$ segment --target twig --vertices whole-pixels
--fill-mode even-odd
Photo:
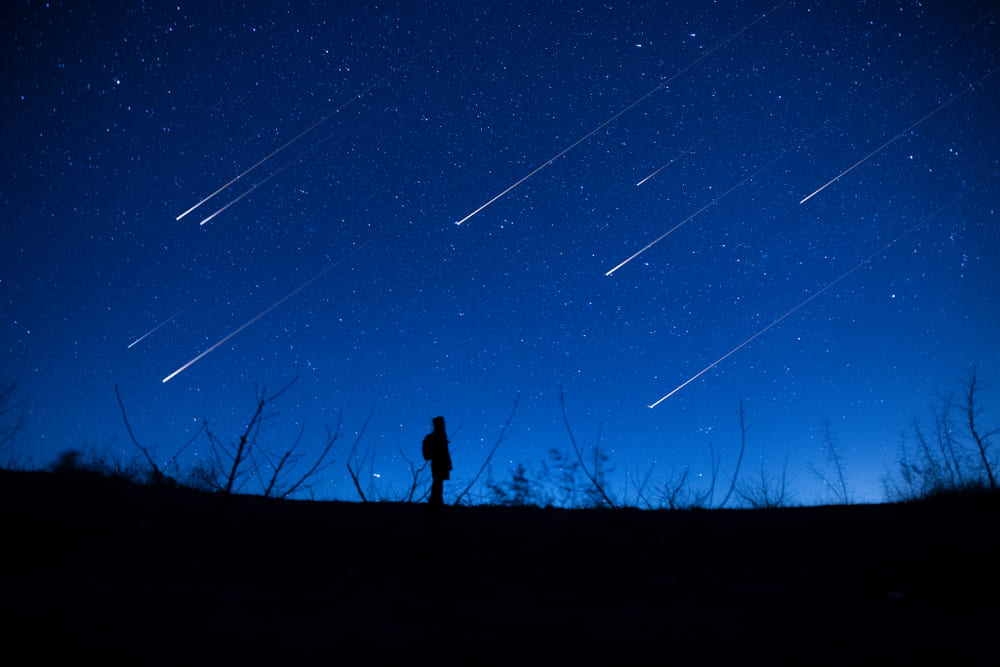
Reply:
[[[337,440],[339,439],[342,420],[342,410],[338,415],[338,420],[336,428],[332,435],[327,425],[327,436],[324,448],[312,467],[284,492],[279,497],[285,498],[303,486],[310,478],[329,467],[333,462],[323,465],[324,461],[333,448]]]
[[[374,413],[375,407],[375,402],[372,407],[353,445],[347,460],[347,468],[357,491],[363,502],[368,502],[360,483],[357,474],[351,466],[351,462],[355,455],[357,448],[368,425]],[[364,465],[364,457],[358,471],[359,473]]]
[[[406,494],[404,502],[411,503],[420,484],[420,475],[426,470],[430,463],[429,461],[425,461],[419,468],[415,466],[413,462],[408,458],[401,447],[397,445],[397,448],[401,457],[407,464],[411,477],[411,484],[408,493]]]
[[[744,406],[744,402],[741,397],[739,408],[739,423],[741,435],[741,446],[736,465],[731,482],[730,486],[724,498],[718,506],[720,509],[725,506],[733,493],[737,483],[738,475],[745,449],[746,439],[746,430]]]
[[[454,502],[454,505],[458,505],[463,498],[476,482],[488,465],[491,459],[503,440],[508,427],[516,411],[519,402],[520,392],[517,392],[512,410],[501,430],[499,437],[477,473],[465,488],[458,496]]]
[[[117,400],[120,407],[125,425],[130,438],[139,450],[143,453],[153,472],[154,479],[158,481],[162,479],[164,475],[157,465],[148,449],[139,443],[128,421],[126,411],[121,398],[118,386],[116,384],[115,391]]]
[[[997,484],[991,464],[988,457],[989,439],[998,433],[998,428],[985,433],[980,433],[981,427],[977,427],[976,420],[976,400],[977,378],[977,368],[973,366],[966,384],[966,413],[970,433],[975,443],[990,484],[991,491],[997,491]]]
[[[564,396],[561,384],[559,390],[560,402],[563,419],[567,429],[571,442],[572,446],[583,471],[586,476],[600,496],[609,507],[615,506],[598,481],[587,469],[580,451],[578,447],[571,429],[566,412]]]

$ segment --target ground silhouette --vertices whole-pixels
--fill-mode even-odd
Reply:
[[[214,495],[182,488],[143,486],[93,475],[0,471],[0,504],[6,536],[0,586],[4,592],[0,652],[20,662],[60,661],[143,664],[336,661],[361,654],[377,663],[433,650],[439,661],[488,664],[514,660],[641,657],[709,663],[748,659],[790,664],[887,663],[988,664],[995,619],[998,498],[985,496],[905,504],[711,511],[566,510],[523,507],[429,507],[416,504],[320,502]]]

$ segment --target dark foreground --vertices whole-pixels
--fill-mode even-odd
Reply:
[[[612,658],[616,664],[745,661],[749,664],[995,664],[998,588],[997,498],[961,499],[919,504],[705,512],[578,511],[473,507],[429,512],[427,506],[273,501],[249,497],[224,498],[179,490],[149,488],[79,476],[0,472],[0,515],[3,519],[2,617],[0,658],[5,664],[38,663],[47,658],[92,664],[261,663],[334,663],[359,656],[374,665],[399,657],[409,662],[489,663]]]

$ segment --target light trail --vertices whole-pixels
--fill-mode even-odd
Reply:
[[[1000,5],[989,13],[982,16],[954,35],[951,39],[937,47],[909,66],[902,72],[891,79],[890,83],[896,82],[913,69],[946,46],[950,45],[980,24],[989,19],[1000,10]],[[721,128],[699,141],[695,146],[685,151],[637,183],[637,187],[642,185],[691,150],[719,132]],[[815,131],[799,142],[798,146],[800,146],[831,124],[835,119],[831,118]],[[869,100],[877,93],[888,86],[888,82],[866,96],[865,101]],[[841,120],[849,113],[850,109],[835,120]],[[782,156],[788,153],[791,149],[782,154]]]
[[[874,156],[893,143],[910,132],[922,123],[970,91],[976,86],[980,84],[997,71],[1000,67],[991,70],[985,75],[972,84],[965,87],[958,93],[883,144],[813,192],[800,201],[800,205],[804,203]]]
[[[331,263],[322,270],[304,282],[280,299],[208,348],[167,376],[162,379],[162,383],[166,383],[202,359],[216,349],[294,296],[364,248],[370,245],[387,233],[382,231],[363,243],[357,246],[345,255]]]
[[[662,171],[684,156],[692,151],[707,140],[710,135],[703,138],[680,153],[675,157],[659,168],[641,180],[636,185],[637,187],[641,186]]]
[[[610,270],[604,274],[607,278],[686,224],[719,201],[747,183],[760,173],[794,150],[800,147],[810,140],[836,120],[842,119],[849,111],[838,117],[830,119],[804,138],[784,151],[774,159],[752,173],[725,192],[679,223]],[[980,79],[913,125],[908,128],[864,159],[866,160],[877,152],[905,134],[932,115],[983,81],[997,71],[999,67],[992,70]],[[893,81],[898,79],[942,48],[939,46],[909,67]],[[838,179],[852,169],[860,164],[859,162],[812,194],[800,201],[800,205]],[[983,21],[985,17],[981,17],[951,40],[952,42],[960,36],[964,34]],[[657,173],[658,170],[637,185],[640,185]],[[1000,10],[998,6],[990,15]]]
[[[128,345],[126,349],[130,349],[147,337],[154,333],[161,328],[168,324],[195,305],[196,301],[176,313],[171,317],[151,329]]]
[[[761,21],[769,15],[787,3],[790,0],[783,0],[756,19],[728,37],[646,93],[635,100],[545,162],[463,218],[454,224],[461,225],[513,190],[536,174],[610,124],[640,103],[716,52],[728,43]]]
[[[885,252],[892,246],[912,233],[942,212],[955,204],[995,176],[1000,173],[999,169],[966,190],[946,204],[907,229],[878,250],[862,260],[785,313],[729,351],[724,355],[684,382],[655,402],[647,407],[654,408],[663,402],[750,343],[849,276]]]
[[[417,54],[401,67],[393,70],[355,95],[284,144],[235,177],[182,213],[174,219],[178,221],[185,217],[270,160],[278,154],[310,133],[372,90],[391,78],[404,71],[416,60],[429,50],[430,45]],[[220,213],[228,207],[228,204],[214,214],[209,219]],[[250,190],[251,191],[271,178],[269,177]],[[231,205],[250,192],[248,192],[229,204]],[[285,165],[279,172],[294,162]],[[205,224],[207,219],[200,224]]]
[[[203,226],[213,219],[238,202],[243,199],[294,164],[323,144],[330,140],[330,136],[315,145],[305,150],[260,181],[249,188],[241,194],[202,220],[198,225]]]
[[[606,277],[610,276],[686,224],[715,204],[751,180],[756,176],[779,160],[794,149],[794,147],[786,150],[770,161],[757,169],[714,199],[658,237],[628,258],[620,263],[612,269],[605,273]]]

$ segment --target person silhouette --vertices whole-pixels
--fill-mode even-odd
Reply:
[[[452,469],[452,463],[448,446],[449,442],[446,435],[444,416],[433,417],[433,431],[424,437],[422,445],[423,458],[430,461],[432,474],[432,484],[430,497],[427,503],[439,506],[443,504],[443,481],[451,478],[449,474]]]

